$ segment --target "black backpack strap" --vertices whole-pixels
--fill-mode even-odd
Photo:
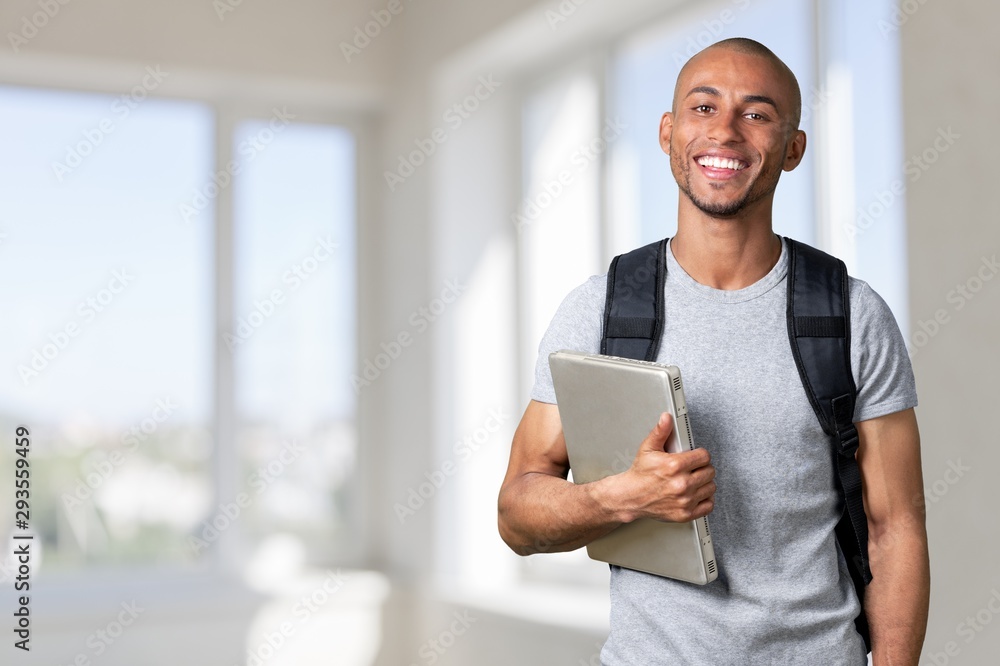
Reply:
[[[861,474],[855,457],[859,442],[853,419],[857,390],[852,373],[850,355],[850,316],[848,275],[845,264],[838,259],[809,246],[786,238],[789,254],[787,316],[790,344],[803,386],[822,428],[834,441],[840,487],[845,501],[845,511],[836,529],[837,538],[846,559],[862,609],[855,623],[870,652],[870,634],[864,610],[864,588],[872,579],[868,555],[868,527],[863,504]]]
[[[666,250],[669,239],[664,239],[615,257],[609,268],[602,340],[600,350],[601,354],[641,360],[654,361],[659,348],[664,319],[664,287],[666,275]]]

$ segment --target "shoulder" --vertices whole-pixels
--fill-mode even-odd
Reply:
[[[855,421],[863,421],[916,406],[917,400],[915,383],[906,344],[893,313],[882,297],[863,280],[850,277],[851,331],[851,346],[852,368],[858,390],[858,399],[855,412]]]

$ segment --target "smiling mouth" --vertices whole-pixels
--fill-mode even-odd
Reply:
[[[718,169],[728,169],[734,171],[740,171],[747,168],[748,164],[736,159],[730,159],[711,156],[704,156],[697,159],[696,161],[700,166]]]

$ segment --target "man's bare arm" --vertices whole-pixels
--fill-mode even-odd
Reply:
[[[869,554],[873,579],[866,591],[866,610],[871,630],[873,666],[916,666],[921,652],[928,616],[930,579],[924,504],[919,435],[914,411],[910,409],[857,424],[860,442],[857,458],[862,475],[865,506],[869,524]]]
[[[505,542],[518,554],[567,551],[581,547],[621,525],[643,517],[679,522],[692,520],[708,514],[713,508],[715,470],[705,449],[673,454],[665,453],[663,447],[672,427],[669,416],[664,415],[643,442],[629,471],[591,483],[577,485],[566,480],[569,467],[558,407],[531,400],[514,435],[508,469],[500,493],[498,505],[499,531]]]

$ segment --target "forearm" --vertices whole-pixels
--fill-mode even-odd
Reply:
[[[917,666],[925,634],[928,615],[930,579],[926,532],[922,519],[914,519],[905,524],[880,534],[873,534],[870,539],[869,550],[873,579],[866,591],[866,610],[871,632],[873,666]]]
[[[524,475],[504,490],[499,499],[499,531],[504,541],[520,556],[543,552],[560,552],[574,550],[610,532],[628,519],[616,506],[611,477],[587,484],[578,485],[561,478],[541,473],[530,473]]]
[[[640,444],[631,468],[590,483],[578,484],[567,481],[569,463],[555,406],[531,401],[515,434],[508,469],[498,500],[498,526],[502,539],[519,555],[573,550],[589,543],[623,524],[642,518],[679,522],[693,520],[708,514],[713,508],[715,471],[708,453],[703,448],[672,454],[663,451],[673,425],[666,412]]]

